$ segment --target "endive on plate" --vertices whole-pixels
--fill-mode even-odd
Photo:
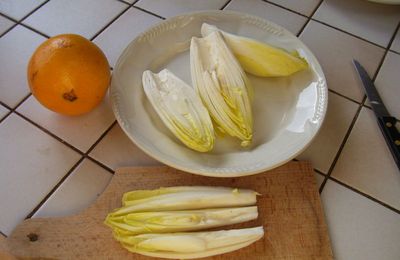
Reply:
[[[263,237],[264,231],[262,227],[251,228],[217,231],[181,233],[157,234],[144,234],[133,236],[127,236],[114,234],[115,238],[120,241],[125,248],[132,252],[154,257],[181,259],[189,259],[205,257],[230,252],[247,246]]]
[[[244,222],[251,220],[256,219],[258,215],[257,206],[250,206],[248,207],[227,208],[195,210],[175,211],[145,212],[132,213],[120,216],[107,216],[105,223],[112,228],[114,232],[121,234],[127,234],[134,235],[148,233],[159,233],[174,232],[193,231],[217,227],[229,225]]]
[[[156,190],[146,190],[129,192],[123,195],[123,207],[115,210],[109,216],[119,216],[134,212],[157,211],[187,210],[232,207],[249,206],[255,204],[257,193],[254,191],[246,189],[237,189],[222,187],[192,186],[194,187],[183,186],[179,187],[173,187],[163,188]]]
[[[251,90],[250,82],[245,73],[225,42],[220,32],[216,31],[203,38],[192,37],[190,48],[190,58],[192,82],[213,119],[216,123],[221,131],[240,139],[242,146],[247,146],[252,142],[253,128],[253,121],[252,112],[249,94]]]
[[[256,76],[269,77],[288,76],[294,73],[307,68],[308,64],[304,58],[300,57],[297,51],[290,53],[283,49],[275,47],[266,43],[245,37],[239,36],[220,30],[216,26],[203,23],[201,30],[202,37],[205,37],[215,32],[221,32],[225,41],[236,57],[245,71]]]
[[[206,152],[212,150],[214,143],[214,129],[208,112],[195,92],[192,88],[168,70],[165,69],[157,74],[147,70],[143,73],[142,80],[144,90],[153,107],[163,122],[174,135],[187,146],[192,149],[201,152]]]

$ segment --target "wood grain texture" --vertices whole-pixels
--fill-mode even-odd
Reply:
[[[117,170],[108,187],[92,206],[77,215],[57,218],[46,218],[28,219],[19,225],[3,244],[11,254],[20,258],[93,259],[150,259],[150,258],[131,253],[124,249],[113,239],[111,229],[102,224],[105,216],[113,209],[121,206],[121,199],[124,192],[139,189],[155,189],[161,187],[185,185],[198,185],[223,186],[253,189],[262,194],[258,197],[259,219],[249,222],[230,226],[223,229],[263,225],[265,230],[264,238],[250,246],[234,252],[206,259],[246,259],[332,259],[332,253],[323,213],[311,165],[306,162],[292,162],[271,171],[256,175],[238,178],[216,178],[206,177],[189,174],[167,167],[146,167],[122,168]]]

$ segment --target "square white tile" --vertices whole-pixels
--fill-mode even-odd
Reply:
[[[310,16],[320,1],[321,0],[295,0],[297,1],[289,0],[268,0],[268,2],[272,2],[287,8],[294,11],[298,12],[307,16]]]
[[[80,155],[18,116],[13,113],[0,124],[0,212],[0,230],[8,236],[14,227],[30,213],[72,167],[79,160]]]
[[[106,96],[102,103],[93,110],[86,114],[79,116],[67,116],[56,113],[44,107],[31,95],[17,110],[19,112],[41,126],[80,150],[85,153],[98,139],[115,120],[114,115],[109,104],[108,96]]]
[[[94,41],[103,51],[106,55],[111,66],[114,66],[119,56],[131,41],[139,34],[144,31],[151,26],[163,20],[152,15],[146,13],[135,8],[131,8],[126,12],[105,30],[99,35],[98,35]]]
[[[299,37],[310,49],[314,54],[322,66],[329,88],[343,95],[351,98],[361,103],[364,93],[357,74],[352,63],[352,59],[357,59],[366,69],[369,74],[373,76],[377,69],[384,54],[384,49],[324,25],[318,22],[311,21]]]
[[[228,0],[198,1],[200,0],[171,0],[167,1],[161,0],[140,0],[134,5],[139,7],[161,16],[164,17],[169,17],[177,15],[181,13],[191,12],[195,11],[204,10],[219,9],[223,7]]]
[[[394,33],[400,18],[400,6],[379,4],[370,2],[363,0],[354,0],[350,1],[346,0],[325,0],[317,10],[313,17],[316,19],[368,40],[384,47],[388,46],[390,40]]]
[[[105,189],[112,178],[112,174],[92,161],[88,159],[84,159],[71,174],[48,199],[32,217],[54,217],[72,215],[77,214],[92,205],[97,198]]]
[[[127,137],[118,124],[116,124],[108,133],[97,145],[91,152],[89,155],[93,158],[101,162],[110,168],[114,170],[119,167],[134,166],[152,166],[163,165],[154,159],[147,155],[142,151]]]
[[[10,110],[5,107],[1,105],[0,106],[0,120],[8,113],[9,113]]]
[[[370,109],[363,107],[361,112],[340,156],[331,176],[373,197],[390,205],[395,208],[400,209],[400,176],[399,171],[395,163],[377,124],[374,113]]]
[[[400,255],[400,249],[399,245],[400,237],[400,215],[348,189],[341,185],[329,180],[323,190],[321,195],[331,240],[334,258],[338,260],[357,259],[374,259],[397,260]]]
[[[391,46],[390,49],[399,53],[400,53],[400,30],[399,30],[396,35],[394,41],[393,41]]]
[[[3,66],[0,70],[0,100],[10,107],[15,107],[22,99],[28,95],[30,91],[27,83],[26,74],[27,65],[31,56],[38,45],[47,39],[30,30],[18,25],[10,31],[0,38],[0,62]]]
[[[14,22],[2,16],[0,16],[0,35],[2,34],[8,29],[15,24]]]
[[[400,54],[394,53],[389,51],[386,56],[381,68],[375,81],[376,86],[382,99],[390,114],[400,120],[400,88],[399,84],[400,80]]]
[[[128,5],[118,1],[112,0],[52,0],[22,22],[50,36],[54,36],[59,34],[70,33],[79,34],[87,38],[91,38],[121,12],[128,7]]]
[[[17,20],[21,19],[30,12],[45,1],[46,0],[2,0],[0,3],[0,12],[5,14]]]
[[[304,160],[309,160],[313,163],[313,167],[324,173],[327,173],[339,149],[359,106],[355,103],[330,92],[328,100],[328,111],[324,123],[317,136],[310,145],[297,159]]]
[[[263,18],[279,25],[290,31],[294,34],[297,34],[306,22],[307,18],[304,17],[284,9],[263,1],[261,0],[234,0],[229,3],[225,9],[228,10],[232,10],[246,13],[254,15]]]

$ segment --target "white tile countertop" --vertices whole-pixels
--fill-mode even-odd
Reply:
[[[296,159],[311,160],[314,166],[329,229],[335,259],[400,259],[400,173],[393,160],[367,101],[351,61],[357,58],[373,78],[390,113],[400,119],[400,6],[381,5],[361,0],[176,0],[0,0],[0,230],[2,236],[7,236],[19,222],[28,217],[60,216],[76,213],[90,205],[107,185],[115,169],[122,166],[148,166],[161,164],[146,155],[129,140],[118,125],[111,110],[108,98],[91,113],[78,117],[67,117],[56,114],[42,107],[30,93],[26,78],[27,63],[35,48],[47,38],[63,33],[77,33],[95,42],[105,53],[112,67],[125,46],[142,31],[163,19],[188,11],[216,9],[235,10],[259,16],[283,26],[299,37],[311,50],[322,65],[329,86],[329,105],[326,119],[320,132],[309,148]]]

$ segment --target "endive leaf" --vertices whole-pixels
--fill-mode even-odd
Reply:
[[[307,61],[298,54],[297,51],[289,52],[283,49],[275,47],[266,43],[245,37],[238,36],[233,34],[222,31],[215,26],[203,23],[201,30],[202,36],[204,37],[218,31],[221,32],[226,42],[238,60],[245,71],[256,76],[269,77],[287,76],[304,69],[308,67]]]
[[[256,206],[251,206],[249,207],[228,208],[216,209],[193,210],[181,211],[144,212],[142,212],[129,214],[121,216],[107,216],[105,223],[116,231],[123,235],[133,235],[147,233],[158,233],[175,232],[192,231],[234,224],[249,221],[257,218],[258,214]]]
[[[123,202],[124,207],[117,209],[109,214],[112,216],[118,216],[134,212],[183,210],[202,209],[245,206],[254,205],[256,202],[256,197],[257,193],[255,191],[244,189],[235,189],[223,187],[206,187],[198,186],[196,187],[171,187],[167,188],[168,192],[164,191],[159,194],[155,192],[144,191],[137,191],[136,194],[139,194],[137,199],[132,195],[135,193],[128,193],[128,195],[124,196],[125,200]],[[146,195],[140,195],[140,192],[142,192]]]
[[[161,119],[170,131],[183,143],[191,149],[201,152],[206,152],[212,150],[214,143],[214,132],[212,123],[208,112],[195,92],[192,88],[165,68],[160,73],[155,74],[150,71],[145,71],[142,78],[143,86],[145,92],[152,105]]]
[[[190,259],[210,256],[225,253],[239,249],[248,245],[258,240],[263,237],[264,231],[262,227],[251,228],[204,232],[176,233],[162,234],[143,234],[135,236],[123,236],[115,235],[115,238],[120,241],[125,248],[132,252],[155,257],[183,259]]]
[[[192,81],[203,102],[209,111],[212,118],[217,124],[219,129],[232,136],[239,138],[242,146],[247,146],[251,143],[252,137],[253,121],[249,93],[248,93],[251,88],[250,83],[245,73],[223,39],[220,33],[216,31],[203,38],[192,37],[190,51],[190,57]]]

